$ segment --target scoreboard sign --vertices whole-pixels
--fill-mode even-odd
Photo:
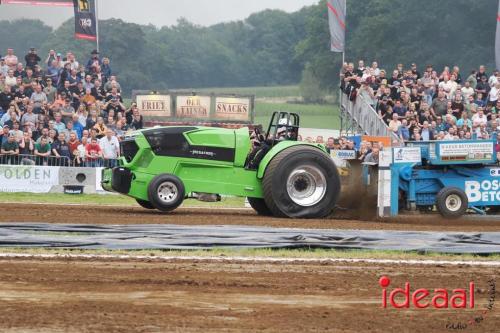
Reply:
[[[239,121],[250,121],[250,105],[251,101],[250,98],[244,98],[222,97],[217,97],[216,102],[214,118],[222,120]]]
[[[211,98],[208,96],[177,96],[176,103],[176,118],[181,118],[206,119],[210,117],[210,112]]]
[[[171,117],[171,97],[168,95],[137,95],[136,100],[137,105],[140,112],[143,116],[158,117]]]

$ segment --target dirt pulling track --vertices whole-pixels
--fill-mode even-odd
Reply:
[[[402,217],[386,221],[373,221],[360,219],[356,216],[339,215],[334,218],[305,220],[281,219],[257,216],[252,209],[220,209],[182,208],[170,213],[166,214],[137,207],[113,207],[101,206],[97,207],[76,205],[20,204],[11,204],[1,203],[0,210],[5,213],[0,215],[0,223],[17,222],[34,222],[84,224],[163,224],[198,225],[243,225],[296,228],[385,230],[451,231],[475,232],[484,231],[500,231],[500,216],[493,216],[485,218],[471,215],[467,218],[456,220],[445,220],[436,215],[422,215],[407,217]]]
[[[163,262],[72,260],[55,260],[7,259],[0,259],[0,299],[2,303],[0,314],[0,331],[6,332],[259,332],[445,332],[447,324],[468,324],[467,332],[495,332],[500,324],[500,311],[497,305],[490,311],[485,310],[489,296],[488,280],[500,275],[500,267],[393,265],[346,263],[325,264],[315,263],[273,263],[189,261],[176,260]],[[382,274],[392,278],[391,286],[402,287],[405,281],[411,281],[412,288],[465,288],[472,279],[476,284],[476,309],[470,309],[381,309],[381,290],[377,280]],[[469,323],[481,315],[483,319],[480,323]]]
[[[259,332],[454,332],[446,325],[468,325],[464,332],[495,332],[500,324],[500,306],[496,303],[491,311],[485,310],[491,295],[488,281],[500,277],[500,262],[493,266],[431,264],[427,265],[406,263],[392,264],[369,262],[285,262],[228,260],[223,262],[206,259],[170,259],[165,261],[103,258],[89,259],[51,258],[9,258],[0,256],[0,332]],[[408,218],[389,222],[335,219],[315,220],[298,220],[261,218],[251,210],[224,210],[184,208],[167,215],[134,207],[98,207],[65,205],[1,204],[0,222],[33,222],[95,224],[128,224],[155,223],[201,225],[230,224],[284,227],[461,231],[499,231],[499,219],[474,219],[443,221],[434,215]],[[407,280],[413,288],[445,288],[449,290],[467,287],[470,280],[476,283],[476,307],[472,309],[382,309],[379,279],[383,274],[391,278],[391,288],[403,287]]]

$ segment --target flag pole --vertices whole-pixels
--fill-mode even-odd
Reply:
[[[98,12],[99,4],[99,0],[95,0],[95,4],[96,8],[95,7],[96,23],[96,49],[99,53],[100,52],[99,41],[99,16]]]

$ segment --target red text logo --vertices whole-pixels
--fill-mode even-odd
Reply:
[[[383,276],[379,279],[379,283],[382,288],[382,307],[387,308],[389,303],[395,309],[408,308],[411,306],[418,308],[425,308],[432,307],[438,309],[444,309],[453,308],[457,309],[474,308],[474,298],[475,286],[473,281],[469,282],[468,288],[448,290],[443,288],[437,288],[433,290],[422,288],[412,290],[410,283],[406,282],[403,288],[395,288],[389,291],[388,288],[391,282],[390,277]]]

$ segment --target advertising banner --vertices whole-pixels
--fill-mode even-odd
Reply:
[[[75,26],[75,38],[96,41],[97,37],[96,8],[95,5],[95,0],[74,0]]]
[[[494,145],[492,141],[484,141],[486,142],[454,143],[445,143],[439,144],[439,155],[442,161],[480,161],[491,160],[494,152]]]
[[[58,6],[71,7],[74,5],[73,0],[1,0],[0,3],[3,4],[31,5],[44,6]]]
[[[216,119],[234,121],[250,121],[250,105],[251,101],[250,98],[219,97],[217,97],[216,100],[215,113],[214,118]]]
[[[393,154],[394,158],[394,163],[398,164],[403,163],[422,163],[421,148],[419,147],[408,147],[406,148],[393,148],[394,152]]]
[[[211,100],[210,96],[177,96],[176,103],[176,117],[179,118],[207,119],[210,117],[210,110]]]
[[[331,153],[331,157],[333,158],[337,158],[343,160],[352,160],[356,159],[356,151],[354,150],[332,150]]]
[[[168,95],[137,95],[136,100],[137,105],[139,110],[143,116],[167,117],[171,117],[171,97]]]
[[[42,193],[49,193],[52,187],[58,185],[59,181],[59,167],[31,166],[8,166],[4,165],[0,167],[0,192],[19,192]]]

